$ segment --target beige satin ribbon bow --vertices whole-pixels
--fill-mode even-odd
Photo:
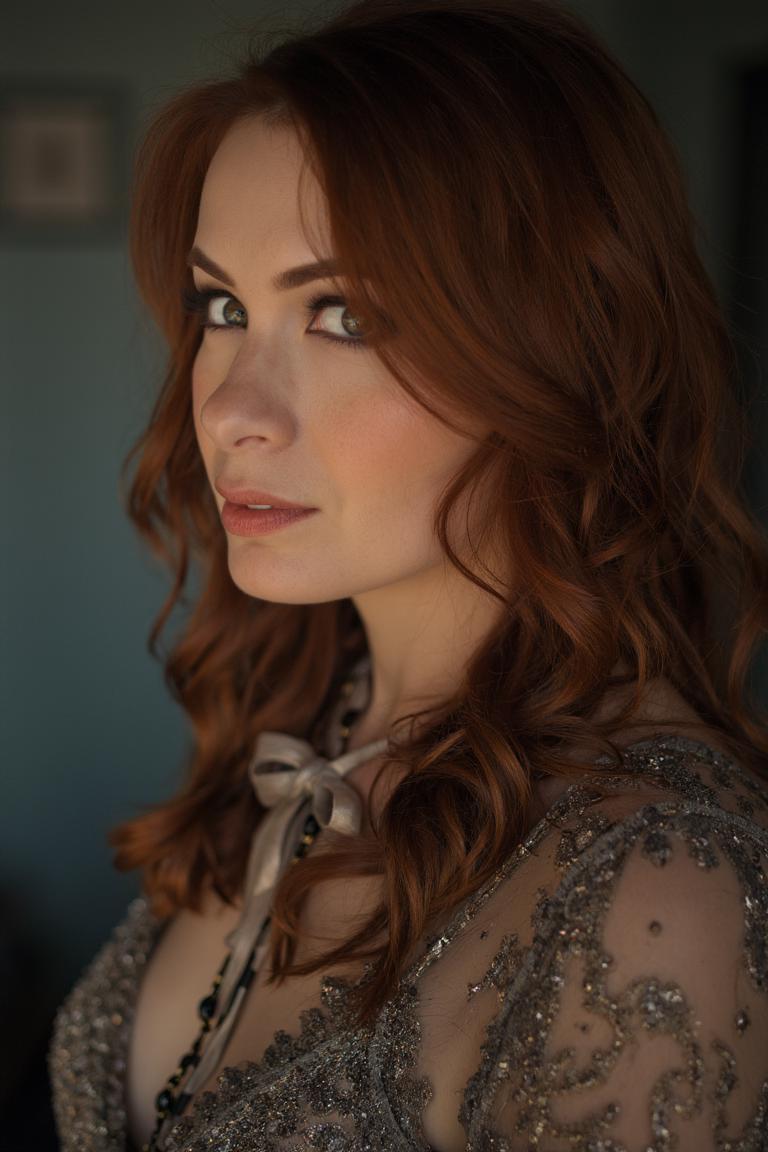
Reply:
[[[258,738],[255,753],[248,770],[250,780],[260,802],[268,809],[254,837],[245,880],[246,902],[241,920],[225,942],[233,950],[226,975],[219,990],[222,1009],[226,1008],[228,991],[239,972],[255,942],[255,930],[268,913],[273,890],[294,852],[307,815],[306,798],[310,798],[310,809],[319,825],[351,836],[359,832],[362,818],[361,796],[341,777],[355,766],[384,750],[387,744],[386,738],[331,760],[319,755],[310,743],[300,738],[276,732],[263,732]]]
[[[360,795],[341,778],[352,768],[384,751],[389,743],[386,737],[330,760],[320,756],[307,741],[284,733],[267,731],[260,734],[248,770],[249,777],[260,803],[268,808],[255,831],[247,868],[242,916],[235,928],[225,939],[231,953],[217,996],[217,1018],[224,1013],[252,950],[256,948],[252,966],[257,973],[267,951],[268,939],[259,940],[260,931],[270,910],[274,888],[297,847],[307,814],[307,797],[312,812],[319,825],[347,834],[356,834],[361,827],[362,805]],[[225,1018],[211,1036],[198,1064],[181,1090],[191,1093],[204,1083],[217,1065],[238,1014],[246,989],[240,986]]]
[[[249,766],[248,773],[257,797],[264,807],[273,808],[281,802],[292,801],[310,794],[312,800],[312,812],[319,824],[347,834],[357,834],[361,823],[361,806],[359,794],[341,779],[341,773],[351,767],[351,761],[342,765],[343,757],[332,761],[318,755],[310,743],[303,739],[276,732],[264,732],[258,738],[256,752]]]

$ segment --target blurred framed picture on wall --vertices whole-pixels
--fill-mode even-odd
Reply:
[[[18,81],[7,78],[0,79],[0,242],[49,245],[119,240],[124,233],[127,211],[129,168],[128,92],[124,87],[104,82],[30,80],[26,77]]]

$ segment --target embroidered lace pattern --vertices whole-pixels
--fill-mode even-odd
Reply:
[[[302,1012],[297,1036],[279,1030],[260,1060],[221,1069],[216,1092],[203,1092],[176,1124],[165,1147],[171,1152],[391,1152],[395,1149],[431,1152],[422,1121],[442,1076],[465,1152],[760,1152],[768,1148],[768,788],[727,757],[694,739],[663,735],[629,746],[625,772],[607,776],[612,794],[603,799],[579,783],[566,790],[492,879],[463,904],[406,974],[371,1029],[356,1028],[346,1005],[350,985],[336,976],[321,980],[321,1003]],[[160,924],[138,897],[70,992],[57,1013],[48,1061],[62,1152],[125,1152],[128,1146],[124,1092],[132,1006]]]

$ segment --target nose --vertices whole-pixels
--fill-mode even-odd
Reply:
[[[295,419],[283,400],[278,398],[277,392],[259,384],[252,371],[236,370],[234,366],[220,384],[204,395],[200,403],[198,422],[202,433],[222,451],[232,451],[246,442],[259,441],[280,445],[287,443],[295,436]]]

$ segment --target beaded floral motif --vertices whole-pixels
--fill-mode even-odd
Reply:
[[[467,999],[471,1000],[474,995],[486,987],[491,987],[495,988],[499,1001],[503,1003],[509,983],[515,970],[519,967],[525,954],[525,948],[520,944],[517,933],[503,935],[501,944],[490,965],[479,982],[467,984]]]
[[[715,1148],[722,1152],[763,1152],[768,1146],[768,1078],[761,1083],[752,1115],[736,1140],[726,1138],[729,1098],[737,1083],[737,1060],[733,1047],[716,1037],[705,1054],[692,1009],[681,986],[651,977],[629,982],[619,994],[607,992],[606,979],[615,959],[603,950],[603,927],[619,877],[634,846],[655,868],[666,868],[682,840],[697,866],[707,872],[719,868],[722,854],[734,868],[744,894],[744,965],[757,991],[768,993],[767,933],[768,883],[760,859],[768,857],[768,830],[717,806],[717,796],[682,762],[660,755],[657,766],[662,777],[685,798],[680,803],[649,803],[593,838],[594,822],[584,821],[574,835],[564,834],[555,858],[569,867],[554,896],[539,903],[532,918],[537,935],[522,968],[515,957],[516,978],[507,985],[503,1009],[489,1024],[480,1066],[467,1084],[458,1118],[468,1133],[467,1152],[503,1152],[551,1147],[547,1140],[560,1139],[581,1152],[626,1152],[626,1145],[611,1138],[611,1128],[621,1108],[615,1101],[570,1123],[557,1123],[551,1111],[554,1094],[578,1093],[607,1082],[626,1045],[643,1031],[667,1034],[679,1047],[682,1059],[658,1078],[647,1105],[654,1140],[643,1152],[667,1152],[677,1147],[672,1118],[694,1117],[702,1107],[705,1057],[718,1071],[713,1103]],[[569,1068],[574,1049],[563,1049],[549,1062],[543,1052],[560,1005],[566,962],[576,955],[584,961],[583,1005],[589,1014],[610,1024],[611,1045],[594,1048],[587,1068]],[[501,1084],[505,1099],[516,1101],[515,1136],[495,1130],[489,1118]],[[594,849],[579,857],[573,846],[583,829]],[[720,782],[732,789],[738,781],[724,764],[718,766]],[[749,1027],[749,1013],[741,1010],[733,1021],[740,1035]],[[741,812],[768,803],[755,792],[755,802],[735,800]],[[656,919],[647,924],[650,935],[658,937],[664,926]],[[690,1090],[681,1102],[678,1081]],[[496,967],[504,965],[505,954],[493,958]],[[686,741],[676,737],[676,748],[683,751]],[[754,788],[748,777],[738,784]],[[527,1141],[516,1143],[517,1133]]]
[[[613,959],[603,946],[602,927],[619,876],[633,849],[656,870],[668,868],[683,849],[704,875],[714,874],[727,859],[743,887],[744,968],[756,993],[768,996],[768,892],[763,864],[768,835],[751,817],[768,809],[766,792],[726,759],[699,742],[668,736],[635,746],[626,763],[654,772],[671,801],[641,805],[630,816],[615,820],[592,808],[594,798],[579,784],[569,789],[549,812],[569,826],[556,834],[557,883],[553,892],[540,887],[530,918],[534,945],[524,948],[514,932],[504,934],[491,962],[467,990],[468,1000],[482,987],[495,988],[497,1011],[488,1024],[479,1064],[466,1085],[458,1117],[468,1135],[467,1152],[517,1152],[520,1148],[548,1150],[547,1135],[563,1133],[576,1152],[623,1152],[626,1146],[611,1138],[614,1104],[569,1129],[551,1122],[550,1099],[555,1087],[583,1092],[606,1079],[626,1045],[643,1030],[669,1036],[679,1048],[684,1104],[673,1076],[661,1077],[648,1104],[654,1127],[649,1152],[673,1152],[672,1110],[695,1112],[704,1092],[703,1063],[717,1060],[714,1145],[721,1152],[755,1152],[765,1149],[768,1126],[768,1081],[762,1085],[753,1114],[735,1143],[727,1137],[728,1102],[740,1077],[735,1043],[717,1039],[704,1049],[683,987],[653,975],[626,983],[618,995],[606,992]],[[420,1120],[433,1091],[427,1078],[416,1075],[421,1038],[417,1012],[420,977],[481,912],[493,894],[559,825],[545,817],[492,880],[465,903],[409,971],[371,1029],[357,1029],[345,1011],[349,984],[338,978],[323,979],[321,1006],[302,1012],[299,1036],[278,1032],[260,1061],[222,1070],[216,1092],[204,1092],[172,1130],[168,1152],[306,1152],[383,1152],[392,1149],[430,1152]],[[51,1049],[50,1066],[62,1152],[103,1152],[127,1148],[122,1095],[132,1007],[156,925],[139,899],[61,1006]],[[575,955],[584,963],[586,1000],[593,1018],[610,1028],[612,1043],[595,1049],[587,1068],[573,1069],[567,1055],[549,1062],[540,1055],[561,1000],[566,959]],[[500,1087],[516,1090],[523,1144],[495,1129],[491,1105]],[[751,1035],[751,1009],[740,1003],[733,1015],[734,1037]],[[646,921],[649,938],[663,937],[666,927],[661,914]],[[720,789],[730,794],[739,814],[719,806]],[[633,788],[637,782],[626,775],[615,776],[617,790]]]
[[[561,836],[555,856],[555,862],[560,868],[565,869],[572,865],[578,858],[611,823],[609,818],[604,812],[586,812],[577,829],[565,829]]]
[[[178,1120],[164,1143],[168,1152],[183,1152],[201,1147],[209,1132],[215,1134],[217,1152],[232,1152],[251,1148],[266,1152],[286,1148],[285,1137],[301,1136],[297,1147],[335,1152],[389,1152],[393,1135],[392,1118],[413,1141],[407,1146],[426,1149],[418,1120],[432,1093],[428,1084],[411,1073],[418,1045],[418,1028],[409,1002],[416,994],[414,985],[406,985],[385,1006],[374,1029],[354,1027],[346,1002],[351,984],[340,977],[326,977],[322,982],[322,1009],[309,1009],[301,1013],[301,1031],[296,1038],[280,1030],[260,1062],[249,1062],[224,1070],[217,1079],[217,1092],[204,1092],[195,1103],[192,1113]],[[376,1058],[376,1032],[387,1036],[386,1062]],[[393,1046],[389,1034],[393,1022],[400,1028],[397,1045]],[[389,1100],[392,1114],[376,1105],[380,1100]],[[317,1122],[321,1116],[335,1116],[340,1119]]]

